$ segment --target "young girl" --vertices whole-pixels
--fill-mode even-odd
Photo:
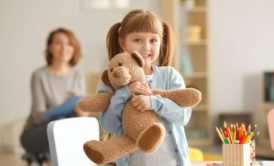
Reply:
[[[149,166],[153,165],[162,166],[190,166],[188,154],[188,146],[183,126],[187,124],[190,118],[192,112],[190,108],[184,108],[180,107],[172,101],[159,95],[151,96],[151,89],[172,89],[185,88],[185,84],[180,74],[173,68],[167,65],[171,64],[174,47],[172,30],[168,24],[161,20],[154,14],[148,11],[140,10],[133,10],[126,15],[122,21],[115,24],[110,28],[107,37],[107,43],[109,58],[110,59],[116,54],[125,51],[130,53],[134,51],[138,51],[144,59],[145,64],[144,69],[147,83],[135,82],[130,84],[115,91],[109,87],[100,82],[97,89],[98,92],[110,92],[114,93],[107,111],[102,112],[100,116],[100,125],[106,130],[116,135],[122,135],[123,131],[121,119],[123,109],[126,101],[130,100],[137,109],[141,112],[152,110],[157,114],[160,122],[164,124],[166,131],[165,138],[160,147],[152,153],[146,153],[139,151],[133,153],[116,161],[118,166]],[[154,64],[158,63],[159,67]]]
[[[49,151],[49,147],[47,137],[47,123],[52,120],[74,116],[81,116],[86,114],[77,111],[76,113],[74,108],[81,95],[85,94],[85,85],[84,78],[80,72],[75,67],[81,56],[80,49],[80,45],[76,37],[69,29],[59,28],[50,33],[47,40],[45,55],[46,65],[41,67],[33,72],[31,82],[32,106],[31,111],[20,139],[21,139],[21,143],[27,154],[34,155],[37,157],[41,156],[41,157],[45,158]]]

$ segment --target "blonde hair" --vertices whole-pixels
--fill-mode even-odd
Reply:
[[[117,54],[123,51],[118,41],[119,37],[124,38],[126,37],[126,35],[132,32],[146,32],[159,34],[161,38],[161,43],[159,59],[159,65],[164,66],[171,65],[173,57],[174,49],[174,38],[172,30],[170,26],[164,21],[158,18],[154,13],[140,9],[136,9],[131,11],[124,17],[122,21],[115,24],[111,27],[107,35],[107,46],[109,59],[111,59]]]
[[[74,49],[73,57],[72,58],[69,62],[69,65],[74,66],[76,65],[81,57],[81,50],[79,41],[77,39],[73,33],[73,32],[67,29],[63,28],[58,28],[58,29],[51,31],[47,39],[45,54],[46,61],[48,66],[52,64],[53,62],[53,56],[49,49],[51,44],[52,44],[54,40],[54,36],[59,33],[63,33],[64,34],[68,37],[69,41],[73,47]]]

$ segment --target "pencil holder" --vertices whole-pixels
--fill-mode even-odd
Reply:
[[[226,166],[253,166],[255,163],[255,141],[251,141],[251,142],[244,144],[224,144],[222,145],[223,155],[223,165]]]
[[[256,157],[256,151],[255,144],[255,140],[253,140],[250,142],[251,154],[250,152],[251,160],[251,166],[254,166],[255,165]]]

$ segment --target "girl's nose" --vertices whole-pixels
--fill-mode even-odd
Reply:
[[[143,50],[150,50],[151,45],[150,44],[149,42],[144,42],[143,48],[145,49]]]

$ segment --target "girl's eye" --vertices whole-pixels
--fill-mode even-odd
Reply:
[[[156,39],[151,39],[151,41],[150,39],[151,43],[157,43],[159,41]]]
[[[136,42],[140,42],[142,40],[138,39],[134,39],[133,41]]]
[[[123,64],[122,63],[118,63],[118,66],[123,66]]]

